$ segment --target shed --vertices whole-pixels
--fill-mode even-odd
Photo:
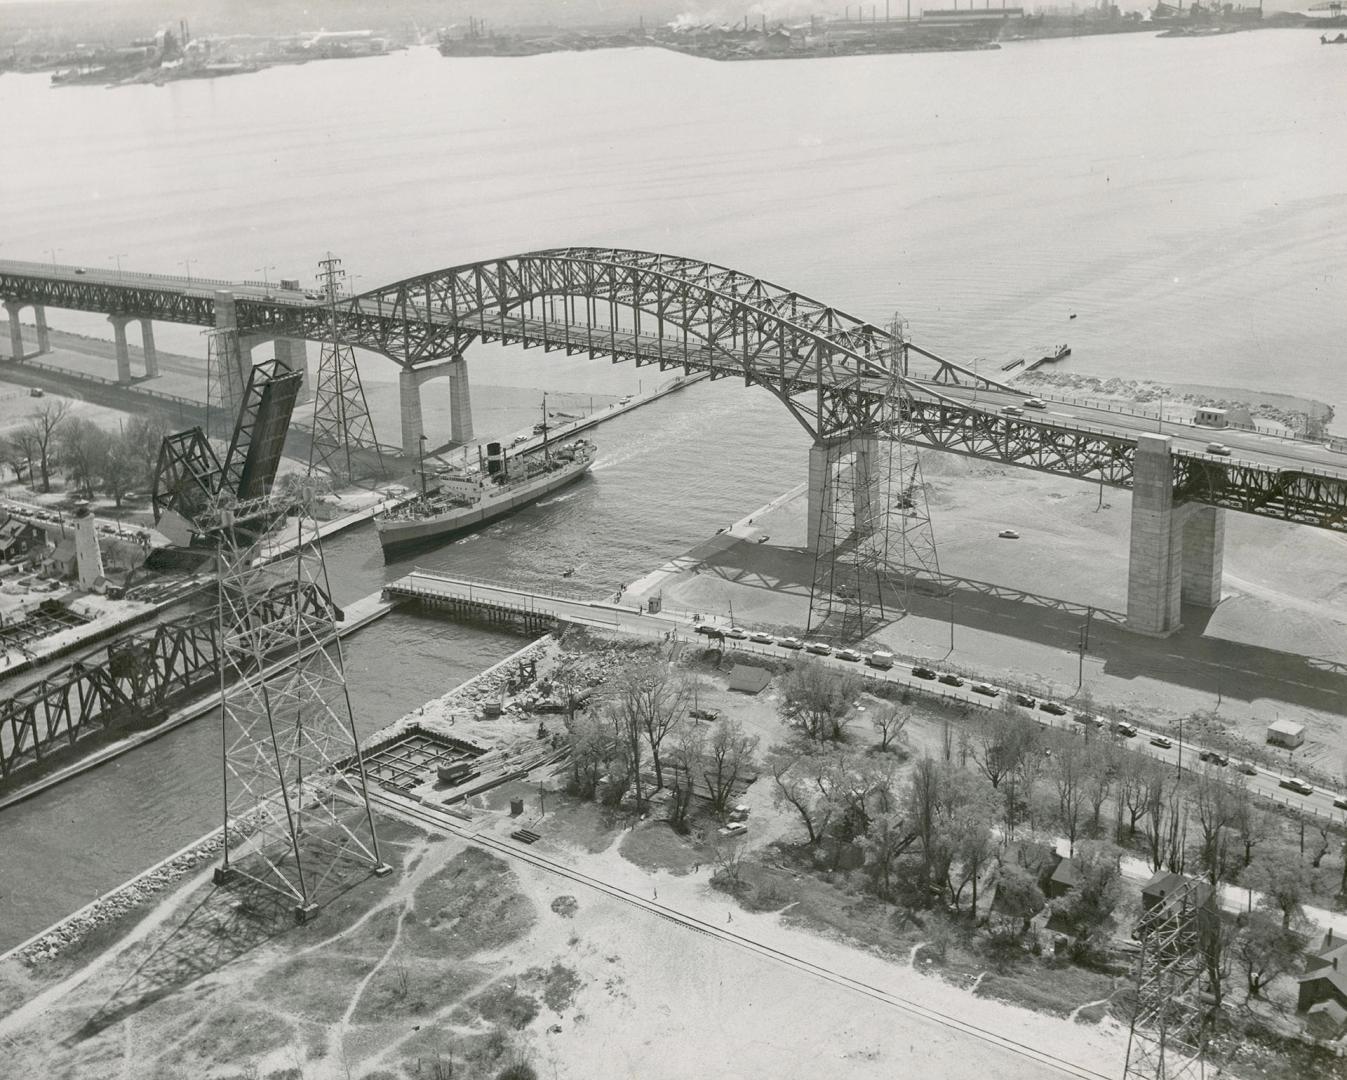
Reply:
[[[1206,407],[1199,407],[1196,412],[1194,421],[1195,425],[1216,428],[1226,428],[1229,424],[1226,409]]]
[[[771,679],[771,671],[751,665],[736,664],[729,674],[728,679],[728,689],[749,694],[756,694],[762,691],[769,683]]]
[[[1296,749],[1304,743],[1304,725],[1285,719],[1279,719],[1267,726],[1266,742],[1289,749]]]

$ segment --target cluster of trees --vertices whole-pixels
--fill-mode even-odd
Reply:
[[[643,809],[652,793],[669,788],[670,821],[681,831],[686,830],[695,789],[700,789],[717,815],[726,812],[735,787],[752,768],[758,737],[746,734],[737,719],[723,719],[703,725],[688,716],[698,693],[697,679],[658,656],[628,664],[607,682],[605,697],[587,710],[568,714],[567,726],[571,743],[571,786],[574,793],[616,805],[630,795],[638,809]]]
[[[155,417],[132,417],[116,434],[71,413],[72,403],[67,400],[53,400],[45,403],[9,434],[1,449],[17,480],[40,486],[42,492],[50,492],[52,471],[60,468],[71,487],[92,499],[97,491],[108,495],[119,508],[124,497],[133,490],[146,490],[151,486],[162,440],[168,429]]]

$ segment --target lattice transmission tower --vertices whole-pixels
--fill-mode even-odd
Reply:
[[[909,399],[901,377],[906,370],[906,326],[896,316],[891,328],[893,342],[888,389],[874,410],[871,428],[827,442],[824,451],[811,462],[811,487],[822,485],[808,631],[811,635],[856,641],[909,610],[911,585],[918,576],[939,577],[939,568],[919,455],[909,439]]]
[[[329,308],[329,333],[322,345],[314,394],[313,457],[317,468],[353,483],[360,471],[360,450],[374,450],[378,473],[384,475],[383,461],[352,348],[341,340],[338,307],[345,294],[345,273],[338,258],[330,256],[320,261],[319,284]]]
[[[1198,899],[1198,883],[1186,880],[1143,915],[1136,930],[1141,946],[1136,978],[1136,997],[1131,1021],[1124,1077],[1128,1080],[1204,1080],[1204,1010],[1199,997],[1199,983],[1205,967],[1204,919],[1218,920],[1219,913],[1204,911]]]
[[[207,524],[219,547],[218,586],[225,834],[224,863],[215,871],[218,884],[241,876],[292,901],[297,920],[307,920],[323,899],[359,872],[388,873],[380,854],[336,628],[339,613],[332,602],[317,527],[308,510],[314,493],[310,484],[291,505],[270,497],[217,508]]]

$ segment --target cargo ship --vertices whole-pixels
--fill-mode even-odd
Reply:
[[[512,457],[507,455],[497,441],[488,444],[479,471],[453,470],[438,477],[436,488],[424,490],[422,495],[395,509],[376,515],[373,520],[384,552],[415,547],[427,547],[486,524],[523,507],[582,477],[593,464],[596,446],[584,438],[556,446],[549,441],[545,427],[541,444]]]

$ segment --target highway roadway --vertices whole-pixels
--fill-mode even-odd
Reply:
[[[1023,403],[1031,394],[942,384],[931,389],[941,396],[992,412],[1003,413],[1006,406],[1023,409],[1023,415],[1010,417],[1016,422],[1033,423],[1073,430],[1083,429],[1133,439],[1140,434],[1162,434],[1170,437],[1175,451],[1220,463],[1235,463],[1297,471],[1310,470],[1347,478],[1347,454],[1331,450],[1321,444],[1232,428],[1221,429],[1165,420],[1102,407],[1044,399],[1045,409],[1025,408]],[[1230,455],[1211,455],[1207,449],[1209,443],[1221,443],[1230,449]]]

